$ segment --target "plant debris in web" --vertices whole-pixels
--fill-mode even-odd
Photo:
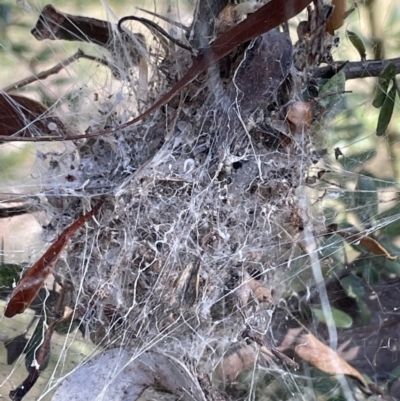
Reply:
[[[397,263],[397,255],[387,245],[369,235],[335,226],[327,230],[305,200],[310,169],[330,152],[319,130],[341,101],[345,87],[345,72],[336,70],[332,79],[323,82],[313,75],[322,63],[333,63],[332,52],[339,43],[335,34],[345,19],[344,1],[329,5],[320,0],[272,0],[263,5],[250,1],[235,5],[219,0],[217,11],[199,33],[202,5],[200,1],[191,27],[177,25],[167,31],[147,19],[124,16],[116,23],[65,13],[47,4],[31,34],[38,40],[87,42],[93,45],[93,56],[80,50],[65,66],[66,70],[84,60],[99,67],[99,76],[91,75],[91,86],[82,85],[74,98],[71,94],[59,99],[57,116],[44,106],[9,90],[0,96],[0,141],[35,141],[41,182],[40,199],[29,197],[35,209],[43,211],[44,237],[50,245],[44,255],[23,274],[19,270],[4,314],[8,319],[34,305],[42,329],[33,356],[30,352],[27,379],[11,393],[12,400],[21,400],[37,380],[49,357],[52,334],[64,323],[70,335],[79,333],[96,348],[97,354],[75,369],[56,390],[53,401],[70,399],[139,400],[148,387],[169,393],[182,400],[234,400],[260,394],[261,377],[273,386],[285,386],[283,399],[308,387],[298,369],[315,369],[328,380],[335,376],[344,395],[379,393],[338,351],[331,332],[354,322],[353,317],[330,306],[315,269],[344,254],[346,245],[359,246],[364,255],[385,258],[384,263]],[[55,278],[51,296],[36,304],[49,276]],[[62,151],[47,151],[41,141],[66,141]],[[348,281],[346,298],[361,308],[367,303],[350,292]],[[305,294],[289,287],[296,276],[303,281]],[[151,32],[152,38],[130,28],[140,22]],[[13,85],[18,88],[33,83],[34,77]],[[57,66],[42,76],[44,80],[59,71]],[[204,47],[195,47],[201,38],[210,38]],[[293,24],[297,29],[297,37],[288,35]],[[322,181],[329,172],[325,170],[316,177]],[[83,205],[97,205],[85,214]],[[317,334],[318,323],[324,327],[324,335]],[[66,110],[80,110],[79,118]],[[20,356],[22,340],[14,352]],[[346,321],[335,326],[335,317]],[[52,377],[51,387],[61,383]]]

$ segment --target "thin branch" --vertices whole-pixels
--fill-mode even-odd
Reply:
[[[392,63],[396,66],[396,74],[400,74],[400,57],[398,58],[383,60],[375,60],[355,62],[348,62],[342,70],[345,74],[346,80],[362,78],[373,77],[377,77],[386,66],[387,64]],[[324,78],[328,79],[335,75],[340,68],[343,64],[343,62],[338,62],[331,66],[323,67],[314,69],[313,74],[314,78]]]
[[[186,26],[185,25],[171,19],[156,13],[145,9],[140,7],[136,7],[136,9],[137,9],[144,12],[156,17],[164,21],[168,22],[168,23],[177,27],[183,30],[188,33],[190,30],[190,28]]]
[[[126,21],[132,20],[140,22],[147,26],[148,28],[150,27],[168,39],[173,43],[182,48],[193,53],[193,49],[170,35],[162,28],[159,25],[152,21],[147,19],[138,17],[131,15],[132,16],[128,16],[121,18],[118,22],[118,28],[119,32],[123,33],[122,23]]]
[[[52,75],[59,73],[60,71],[80,58],[87,57],[81,49],[79,49],[75,54],[63,61],[59,63],[55,66],[45,71],[40,72],[39,74],[33,75],[8,86],[2,89],[5,92],[9,92],[13,90],[16,90],[36,81],[43,80],[47,78]]]

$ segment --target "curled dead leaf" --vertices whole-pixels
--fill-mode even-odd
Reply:
[[[32,99],[19,95],[2,92],[0,95],[0,135],[9,136],[16,134],[28,137],[55,134],[65,137],[70,135],[70,131],[58,117],[52,115],[51,111],[42,104]]]
[[[287,114],[287,118],[289,122],[292,129],[292,134],[300,134],[309,128],[311,124],[313,117],[313,108],[310,102],[297,101],[290,105]]]
[[[330,375],[345,375],[354,378],[361,386],[360,388],[366,393],[370,394],[370,390],[366,381],[359,371],[353,367],[334,351],[320,341],[311,333],[307,333],[301,335],[298,339],[298,344],[295,348],[295,353],[301,358],[308,362],[315,367]]]
[[[334,5],[334,9],[328,21],[326,26],[326,30],[329,34],[334,35],[334,31],[340,28],[343,24],[344,20],[346,16],[346,0],[332,0],[332,5]]]
[[[223,8],[218,17],[215,24],[216,34],[218,36],[226,32],[234,26],[238,24],[243,18],[243,17],[239,12],[235,10],[235,4],[229,4]]]
[[[246,273],[243,277],[244,283],[237,289],[236,293],[242,306],[247,305],[249,301],[251,296],[252,296],[260,302],[267,302],[272,303],[273,302],[271,291],[260,281],[256,280]]]
[[[200,260],[198,259],[194,262],[189,263],[179,276],[175,281],[173,286],[173,290],[171,298],[170,303],[181,308],[188,308],[192,306],[195,302],[198,296],[199,290],[199,282],[200,278],[199,274],[200,270]]]
[[[247,344],[237,343],[230,347],[224,355],[222,360],[218,366],[216,372],[218,376],[222,381],[224,385],[232,382],[242,373],[255,366],[258,357],[267,358],[271,356],[259,352],[255,343]]]
[[[394,261],[397,260],[397,256],[392,255],[376,240],[371,237],[358,234],[354,234],[348,233],[344,231],[338,231],[337,233],[348,240],[355,243],[356,245],[360,245],[368,251],[376,255],[383,256],[387,259]]]
[[[103,202],[101,200],[91,211],[82,216],[64,230],[53,244],[49,248],[41,258],[29,269],[19,282],[13,291],[4,313],[6,317],[10,318],[17,314],[23,313],[31,304],[40,290],[47,277],[51,274],[55,266],[63,251],[67,245],[70,238],[74,233],[98,211]]]

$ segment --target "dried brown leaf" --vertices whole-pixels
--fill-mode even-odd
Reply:
[[[69,136],[70,132],[61,120],[51,114],[50,110],[40,103],[36,101],[26,97],[14,94],[4,93],[0,93],[0,135],[9,136],[16,134],[20,136],[32,137],[32,136],[56,134],[64,136]]]
[[[312,333],[307,333],[300,336],[298,340],[299,344],[294,348],[297,355],[308,362],[315,367],[330,375],[346,375],[352,377],[360,383],[364,391],[368,391],[368,385],[364,378],[359,371],[346,362],[343,358],[330,348],[317,339]]]
[[[217,374],[221,379],[225,386],[228,383],[233,382],[240,374],[249,369],[255,366],[256,360],[259,353],[254,343],[250,344],[245,344],[237,343],[229,348],[217,368]]]
[[[244,283],[240,285],[236,292],[242,306],[247,305],[251,296],[255,298],[260,302],[267,302],[272,303],[272,295],[270,290],[261,282],[251,277],[247,273],[243,277]]]
[[[303,132],[308,129],[312,121],[313,117],[313,108],[310,102],[297,101],[292,104],[289,107],[287,115],[287,118],[290,123],[293,133],[299,134]]]
[[[376,255],[383,256],[392,261],[397,260],[397,256],[392,255],[376,240],[371,237],[358,234],[354,234],[348,233],[344,231],[338,231],[338,234],[350,241],[355,242],[355,244],[361,246],[370,252]]]
[[[340,28],[343,24],[344,20],[346,16],[346,0],[332,0],[332,5],[334,5],[334,9],[332,14],[328,21],[326,26],[326,30],[329,34],[334,35],[334,31]]]
[[[75,222],[65,229],[53,244],[49,248],[45,253],[26,273],[19,282],[13,291],[4,313],[6,317],[10,318],[17,314],[23,313],[32,303],[48,276],[50,275],[67,244],[71,236],[98,211],[103,202],[101,200],[92,210],[79,218]]]

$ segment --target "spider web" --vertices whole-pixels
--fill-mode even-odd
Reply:
[[[255,57],[251,49],[261,49],[264,44],[254,41],[232,62],[232,68],[219,64],[200,77],[181,94],[143,122],[108,136],[58,144],[33,143],[20,149],[32,162],[24,164],[18,177],[9,172],[1,173],[3,200],[30,206],[34,218],[26,222],[37,234],[30,244],[5,237],[3,266],[7,263],[33,265],[63,229],[92,207],[100,196],[106,200],[99,213],[72,238],[44,292],[47,308],[34,311],[39,314],[48,313],[64,291],[64,305],[74,311],[63,332],[52,339],[56,355],[40,380],[43,387],[34,388],[23,399],[51,399],[51,393],[72,370],[78,373],[82,362],[105,350],[118,349],[124,365],[137,360],[148,351],[166,353],[182,362],[194,378],[202,372],[212,375],[215,386],[226,385],[220,371],[233,345],[242,347],[241,333],[248,328],[280,345],[295,321],[305,323],[334,349],[338,348],[360,371],[380,383],[395,375],[393,365],[382,365],[387,356],[396,357],[397,332],[385,332],[373,356],[369,351],[356,352],[368,327],[385,328],[384,318],[395,315],[395,299],[385,287],[398,291],[397,276],[400,272],[397,262],[360,247],[360,241],[343,239],[346,230],[365,236],[373,235],[391,257],[399,253],[395,240],[398,219],[396,173],[384,174],[375,165],[389,162],[393,155],[390,144],[373,135],[377,114],[370,117],[369,101],[359,99],[372,89],[356,87],[352,95],[340,95],[322,105],[330,111],[301,132],[292,132],[285,110],[300,99],[301,90],[286,90],[284,65],[266,105],[257,100],[258,81],[248,94],[248,72]],[[112,68],[82,59],[67,66],[60,74],[28,87],[25,93],[43,101],[50,97],[51,108],[74,132],[91,132],[105,128],[115,128],[147,109],[192,63],[189,53],[169,44],[169,55],[161,43],[136,22],[123,27],[146,35],[148,79],[143,76],[120,36],[116,35],[114,52],[91,44],[78,44],[89,54],[106,60]],[[306,367],[299,373],[275,361],[264,364],[261,356],[242,380],[248,399],[278,398],[278,386],[285,399],[302,396],[313,400],[323,393],[336,399],[342,391],[349,400],[357,390],[343,376],[326,391],[326,381]],[[50,52],[49,66],[76,52],[77,42],[45,41],[41,52]],[[23,355],[13,367],[2,365],[4,392],[20,384],[25,376]],[[114,7],[104,2],[92,15],[115,23],[127,13],[138,14],[136,9],[114,12]],[[189,8],[171,2],[165,10],[157,3],[156,11],[186,22],[191,21]],[[111,386],[117,373],[108,375],[96,399],[108,399],[106,389]],[[117,372],[122,366],[108,361],[97,373]],[[184,31],[169,24],[162,24],[172,35],[184,40]],[[22,146],[13,143],[2,145],[1,154],[9,155]],[[143,395],[149,399],[179,399],[176,395],[162,395],[152,392]],[[344,36],[334,58],[341,59],[349,43]],[[243,388],[229,382],[230,395],[239,397]],[[38,18],[41,7],[29,8],[29,15]],[[347,321],[351,320],[349,332],[339,326]],[[336,146],[345,154],[334,159]],[[2,50],[11,55],[11,49],[4,42]],[[18,331],[9,331],[4,339],[13,337]],[[253,99],[258,107],[245,108]],[[12,234],[11,220],[5,230]],[[357,15],[350,22],[357,25]],[[297,82],[304,91],[304,81]],[[379,306],[372,300],[375,293]]]

